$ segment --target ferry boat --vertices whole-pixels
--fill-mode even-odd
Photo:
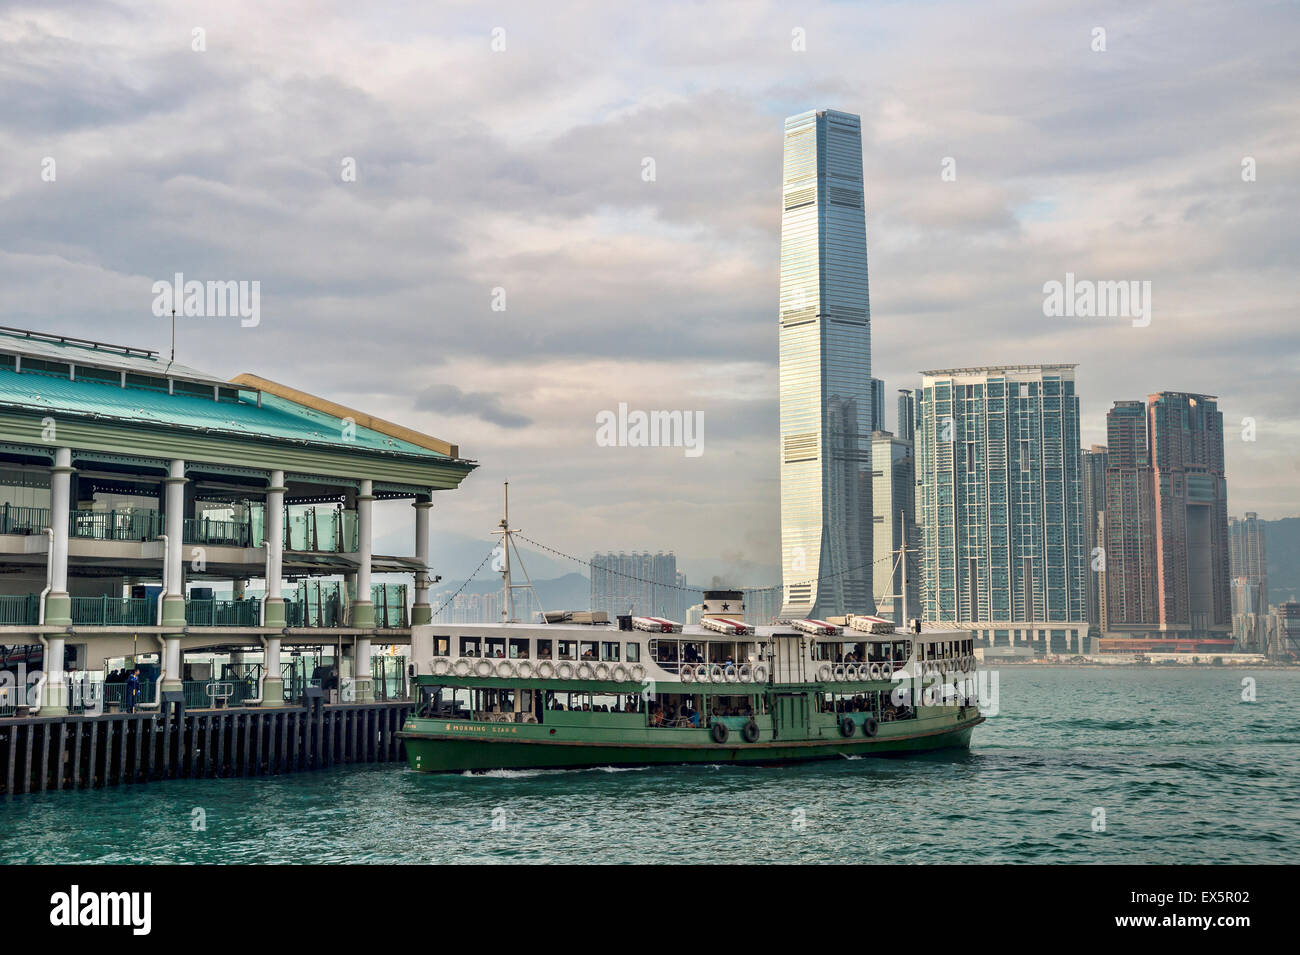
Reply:
[[[865,615],[756,627],[732,616],[714,615],[691,627],[661,618],[627,616],[612,624],[601,614],[565,614],[556,623],[413,626],[410,668],[417,704],[401,731],[410,768],[420,772],[472,772],[504,769],[618,767],[690,763],[772,764],[843,757],[889,755],[968,747],[973,730],[983,720],[975,701],[977,663],[969,631],[911,629],[897,633],[891,621]]]

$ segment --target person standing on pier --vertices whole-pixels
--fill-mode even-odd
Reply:
[[[139,697],[140,689],[139,669],[135,668],[127,680],[126,691],[126,712],[133,713],[136,707]]]

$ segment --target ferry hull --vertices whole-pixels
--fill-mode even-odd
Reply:
[[[399,734],[403,739],[409,767],[418,772],[475,772],[502,769],[564,769],[606,767],[627,767],[697,763],[710,764],[728,763],[766,765],[854,757],[902,755],[949,749],[967,749],[974,729],[984,718],[977,717],[944,729],[891,737],[824,739],[715,744],[652,744],[597,741],[502,738],[473,738],[431,731],[407,730]]]

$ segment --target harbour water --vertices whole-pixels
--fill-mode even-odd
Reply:
[[[109,863],[784,862],[911,863],[1294,863],[1300,839],[1300,669],[1017,667],[998,670],[997,713],[977,730],[971,752],[911,758],[846,760],[776,768],[699,767],[498,773],[475,776],[423,776],[396,765],[349,768],[271,778],[161,782],[113,789],[5,797],[0,802],[0,862],[102,862]],[[1246,679],[1254,681],[1255,702],[1242,701]]]

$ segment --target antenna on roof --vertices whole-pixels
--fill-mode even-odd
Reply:
[[[175,321],[176,311],[174,307],[171,310],[171,347],[169,364],[174,363],[175,357]]]

